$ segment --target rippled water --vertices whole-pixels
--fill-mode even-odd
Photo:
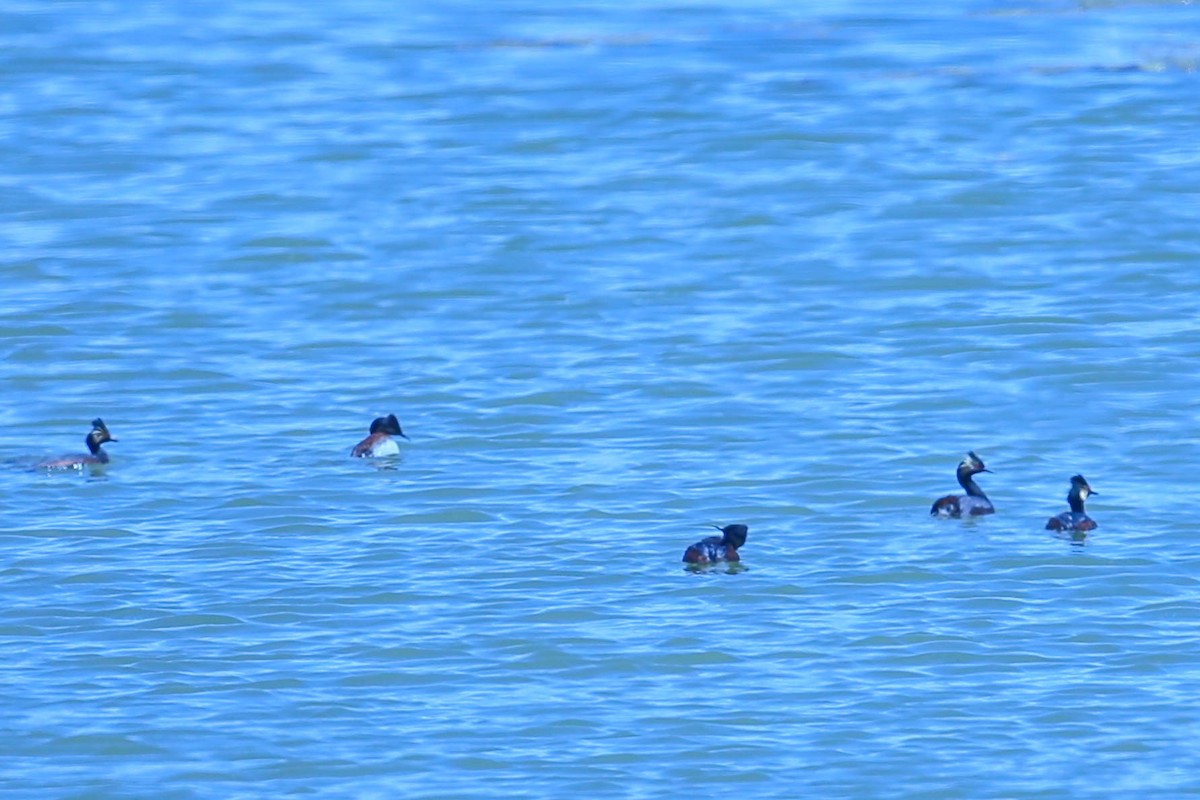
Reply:
[[[560,797],[919,798],[1178,796],[1200,792],[1195,759],[1200,547],[1175,508],[1190,497],[1200,353],[1196,139],[1200,21],[1185,3],[626,3],[293,4],[256,0],[235,4],[7,3],[0,11],[0,386],[2,565],[0,569],[0,789],[24,797]],[[981,478],[999,513],[966,522],[928,518],[969,448],[996,472]],[[728,521],[751,526],[741,569],[684,570],[683,548]],[[95,415],[118,437],[109,467],[82,473],[28,469],[36,458],[78,450]],[[1078,542],[1042,530],[1078,471],[1101,493],[1087,505],[1100,529]],[[349,459],[372,417],[394,411],[413,440],[393,464]]]

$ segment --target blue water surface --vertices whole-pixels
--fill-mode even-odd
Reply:
[[[445,797],[1032,798],[1180,797],[1198,795],[1200,551],[1188,514],[1200,390],[1198,182],[1200,18],[1190,2],[633,2],[537,3],[38,2],[0,5],[0,644],[0,792],[26,798]],[[998,513],[966,521],[929,518],[968,449],[995,471],[979,477]],[[750,525],[741,565],[687,570],[683,548],[731,521]],[[1100,493],[1087,504],[1100,528],[1076,539],[1043,530],[1078,472]],[[348,458],[373,417],[396,412],[413,441],[384,463]],[[106,467],[48,471],[38,459],[77,451],[97,415],[118,439]]]

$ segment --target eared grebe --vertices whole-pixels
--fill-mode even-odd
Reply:
[[[931,516],[954,517],[982,515],[994,513],[995,509],[986,495],[974,481],[973,476],[982,472],[990,472],[979,457],[972,451],[967,453],[957,468],[956,475],[958,481],[965,491],[967,495],[948,495],[934,502],[931,508]]]
[[[711,536],[689,546],[685,552],[682,560],[687,563],[702,564],[720,561],[741,561],[737,550],[745,543],[749,528],[743,524],[732,524],[724,527],[712,526],[722,532],[722,536]]]
[[[398,455],[399,451],[398,444],[390,437],[398,436],[408,439],[407,435],[403,433],[399,422],[393,413],[385,417],[376,418],[371,424],[368,436],[356,445],[352,450],[351,455],[355,457],[377,457]]]
[[[117,442],[118,440],[112,437],[102,419],[98,418],[92,421],[92,429],[84,439],[90,454],[69,455],[40,462],[39,466],[49,468],[80,468],[86,464],[104,464],[109,462],[109,457],[102,447],[105,442]]]
[[[1088,496],[1099,493],[1092,490],[1085,478],[1081,475],[1075,475],[1070,479],[1071,485],[1067,498],[1070,510],[1049,519],[1046,525],[1046,530],[1084,532],[1092,530],[1098,527],[1096,522],[1086,515],[1084,508],[1084,502]]]

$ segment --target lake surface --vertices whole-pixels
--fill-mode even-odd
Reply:
[[[0,792],[28,798],[464,797],[1041,798],[1179,797],[1200,794],[1195,742],[1200,725],[1200,545],[1188,517],[1200,402],[1199,11],[1187,3],[960,2],[538,3],[85,3],[16,1],[0,7],[0,460]],[[999,513],[968,521],[930,519],[931,501],[955,489],[954,467],[972,449],[995,471],[980,477]],[[689,572],[679,560],[686,546],[731,521],[750,525],[742,563]],[[30,469],[38,458],[76,451],[97,415],[117,438],[108,467],[83,472]],[[1078,541],[1043,530],[1078,472],[1100,493],[1087,506],[1100,528]],[[373,417],[396,412],[411,440],[390,463],[348,458]]]

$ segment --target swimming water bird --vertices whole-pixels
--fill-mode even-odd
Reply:
[[[1071,485],[1067,498],[1070,510],[1049,519],[1046,525],[1046,530],[1084,532],[1092,530],[1099,526],[1086,514],[1084,508],[1084,501],[1091,495],[1099,494],[1092,490],[1086,479],[1081,475],[1077,474],[1070,479]]]
[[[712,526],[721,531],[723,535],[708,537],[688,547],[685,552],[682,560],[687,563],[702,564],[723,561],[740,561],[738,550],[745,543],[748,533],[748,527],[743,524],[732,524],[724,527]]]
[[[61,457],[40,462],[38,466],[48,468],[80,468],[86,464],[104,464],[109,463],[109,456],[102,446],[105,442],[118,442],[111,435],[102,419],[98,418],[92,421],[92,429],[84,439],[90,453],[66,455]]]
[[[397,444],[391,437],[398,436],[408,439],[407,435],[403,433],[399,422],[394,414],[390,414],[386,417],[376,418],[371,424],[368,436],[356,445],[351,451],[351,455],[355,457],[378,457],[398,455],[400,450]]]
[[[964,516],[975,516],[995,513],[994,506],[980,487],[975,483],[973,476],[982,472],[990,472],[979,457],[972,451],[967,453],[957,467],[956,476],[959,483],[966,492],[966,495],[949,495],[941,498],[933,503],[930,513],[935,516],[956,518]]]

